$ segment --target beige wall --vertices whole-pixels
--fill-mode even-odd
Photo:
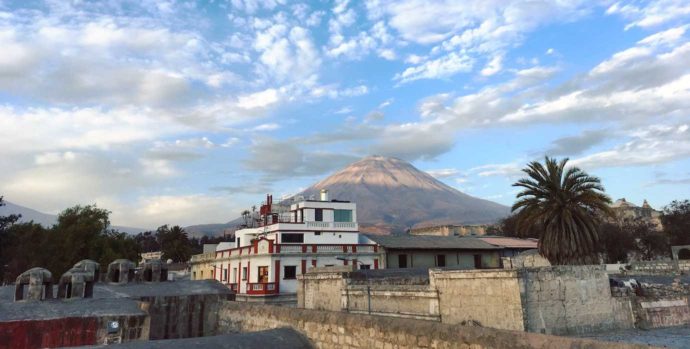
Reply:
[[[346,273],[351,272],[354,268],[351,266],[344,266],[340,267],[328,267],[310,268],[307,274],[297,275],[298,280],[297,299],[299,308],[303,308],[321,310],[340,311],[342,308],[341,290],[346,287]]]
[[[343,290],[341,296],[343,300],[343,310],[352,313],[361,313],[440,321],[438,298],[437,292],[426,285],[407,285],[403,286],[389,285],[350,285]]]
[[[523,306],[525,314],[525,326],[527,331],[551,334],[576,334],[608,330],[621,328],[625,328],[628,324],[619,322],[621,317],[614,314],[623,308],[616,305],[611,295],[608,276],[603,265],[601,266],[558,266],[546,268],[531,268],[519,270],[519,276]]]
[[[480,270],[472,271],[450,271],[430,270],[431,286],[438,290],[440,313],[442,321],[455,324],[474,323],[487,327],[523,331],[524,327],[519,285],[516,271],[499,270],[493,271]]]

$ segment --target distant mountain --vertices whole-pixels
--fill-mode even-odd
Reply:
[[[200,224],[196,225],[188,226],[184,228],[190,237],[215,236],[219,236],[223,234],[227,229],[234,229],[238,226],[243,223],[243,219],[241,217],[226,223],[204,224]]]
[[[356,162],[308,188],[297,196],[318,198],[321,189],[328,189],[330,199],[347,200],[357,203],[357,218],[362,230],[378,233],[401,233],[413,226],[422,226],[436,224],[478,224],[493,223],[509,214],[509,207],[465,194],[439,181],[425,172],[419,170],[407,162],[399,159],[379,156],[371,156]]]
[[[21,215],[19,222],[28,222],[32,221],[48,228],[57,223],[57,216],[55,215],[48,214],[3,200],[6,205],[1,207],[0,208],[0,215],[19,214]],[[110,228],[123,232],[131,234],[136,234],[148,230],[146,229],[118,226],[113,226]]]

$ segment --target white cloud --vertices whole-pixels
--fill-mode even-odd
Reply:
[[[481,71],[481,75],[486,76],[491,76],[499,72],[502,68],[502,61],[503,57],[500,55],[496,55],[486,65]]]
[[[417,66],[407,68],[401,73],[396,74],[394,79],[398,80],[402,83],[410,82],[415,80],[426,79],[447,78],[459,72],[467,72],[472,69],[474,61],[469,56],[453,52],[447,55],[437,59],[427,61]]]
[[[275,123],[268,123],[264,124],[261,124],[251,129],[254,131],[271,131],[276,130],[280,128],[280,125],[279,125]]]
[[[690,4],[682,0],[657,0],[643,3],[627,2],[619,1],[610,6],[607,10],[607,14],[617,14],[631,21],[626,27],[626,30],[633,27],[640,27],[644,28],[657,26],[678,19],[684,18],[690,16]]]
[[[458,175],[461,174],[461,171],[457,169],[451,168],[448,168],[444,169],[440,169],[428,170],[424,171],[426,172],[430,175],[436,178],[444,178],[453,177]]]
[[[273,88],[247,95],[239,96],[237,106],[244,109],[264,108],[278,102],[279,98],[278,91]]]

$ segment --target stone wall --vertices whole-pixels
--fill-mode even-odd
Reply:
[[[578,334],[624,328],[629,327],[629,322],[617,322],[625,316],[617,316],[613,312],[625,310],[624,306],[614,303],[609,284],[608,275],[605,270],[604,266],[559,266],[547,268],[531,268],[518,270],[519,275],[522,304],[524,311],[525,329],[530,332],[553,334]]]
[[[143,303],[142,307],[150,316],[150,340],[211,336],[216,334],[217,313],[220,302],[227,300],[227,295],[220,295],[209,294],[203,295],[161,296],[145,296],[140,298]]]
[[[225,302],[219,311],[220,329],[226,333],[259,331],[274,328],[289,327],[300,332],[310,339],[316,348],[324,349],[337,348],[391,349],[424,348],[455,348],[474,349],[491,348],[495,349],[508,348],[524,349],[529,348],[578,348],[601,349],[648,348],[647,346],[617,343],[608,343],[582,339],[559,337],[538,334],[445,324],[437,322],[312,310],[250,304],[237,302]]]
[[[638,299],[635,303],[635,314],[637,318],[637,323],[638,327],[646,329],[687,325],[690,321],[690,309],[687,297],[680,297],[673,299],[664,299],[658,300]]]
[[[342,292],[343,310],[353,313],[365,313],[369,314],[432,320],[440,321],[438,297],[436,290],[432,289],[427,285],[348,285]]]
[[[313,268],[309,269],[309,277],[305,277],[306,274],[297,276],[299,283],[298,287],[297,306],[303,308],[321,310],[340,311],[342,307],[341,300],[341,291],[346,285],[344,280],[349,272],[353,272],[353,266],[347,267],[329,267]]]
[[[487,327],[523,331],[524,327],[520,287],[517,276],[517,270],[479,270],[465,271],[453,270],[430,270],[431,286],[438,291],[440,313],[442,322],[454,324],[476,324]]]

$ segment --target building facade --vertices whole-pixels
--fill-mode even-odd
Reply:
[[[273,204],[272,197],[268,196],[259,213],[257,226],[235,231],[236,240],[233,247],[222,244],[216,249],[213,270],[213,278],[225,284],[237,294],[239,300],[271,302],[270,298],[295,297],[297,289],[297,275],[305,274],[308,268],[320,266],[354,265],[362,269],[377,269],[383,267],[381,254],[377,246],[369,241],[358,232],[356,204],[343,201],[329,200],[327,191],[323,191],[320,200],[299,200],[289,206]]]
[[[504,249],[485,242],[478,238],[470,237],[438,236],[390,236],[368,235],[368,239],[378,246],[385,257],[385,268],[429,268],[444,267],[466,269],[500,268],[500,252]]]

